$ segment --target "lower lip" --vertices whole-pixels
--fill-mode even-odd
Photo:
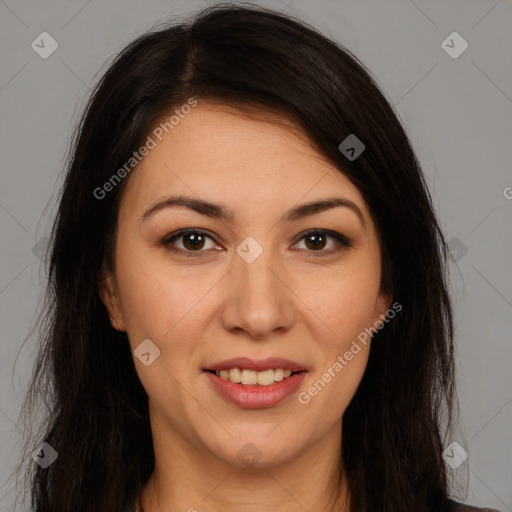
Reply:
[[[298,389],[306,374],[306,371],[298,372],[283,380],[267,386],[251,385],[246,385],[238,384],[222,378],[211,372],[204,371],[216,390],[225,398],[231,402],[241,407],[254,409],[271,407],[276,405],[292,394]]]

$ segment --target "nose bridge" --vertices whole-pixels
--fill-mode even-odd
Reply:
[[[280,292],[278,289],[280,284],[276,276],[279,267],[278,258],[271,247],[267,237],[265,244],[265,249],[254,237],[248,237],[240,243],[236,250],[237,254],[234,264],[234,271],[235,279],[240,282],[240,292],[244,295],[244,288],[246,291],[247,299],[257,299],[261,307],[271,307],[271,303],[277,303]]]
[[[269,246],[265,247],[253,237],[248,237],[237,246],[232,269],[230,273],[229,289],[226,296],[223,311],[223,321],[226,329],[240,328],[247,331],[254,337],[262,337],[274,330],[289,326],[292,317],[292,313],[289,290],[283,282],[283,268],[278,256]]]

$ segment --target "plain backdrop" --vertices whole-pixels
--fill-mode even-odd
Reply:
[[[453,473],[455,480],[470,483],[454,487],[453,496],[476,506],[489,506],[512,512],[512,274],[510,270],[512,250],[512,6],[510,0],[323,0],[317,1],[279,0],[254,2],[299,17],[352,50],[371,71],[404,124],[423,167],[442,227],[458,262],[450,264],[457,323],[457,378],[463,429],[456,439],[469,456]],[[92,87],[115,54],[134,38],[158,23],[199,9],[212,1],[117,0],[43,1],[4,0],[0,2],[0,242],[0,511],[11,510],[14,499],[14,479],[10,476],[18,460],[23,435],[17,423],[20,405],[34,360],[36,339],[27,336],[45,285],[42,259],[63,175],[63,164],[73,127]],[[57,49],[45,59],[33,47],[44,36],[46,51],[57,43]]]

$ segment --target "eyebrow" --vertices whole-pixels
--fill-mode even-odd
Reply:
[[[194,198],[186,196],[172,196],[158,202],[146,210],[142,215],[142,219],[146,219],[155,213],[164,209],[171,208],[184,207],[208,217],[229,221],[234,220],[234,213],[222,204],[217,204],[201,199]],[[281,222],[291,222],[338,207],[344,207],[349,209],[355,213],[364,227],[366,227],[366,222],[363,214],[361,210],[355,203],[348,199],[340,197],[332,197],[299,205],[293,208],[281,218]]]

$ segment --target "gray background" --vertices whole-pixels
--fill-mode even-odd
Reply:
[[[348,47],[367,65],[397,111],[410,136],[429,183],[439,218],[458,262],[451,265],[457,324],[457,367],[463,431],[453,439],[466,448],[469,458],[453,472],[455,480],[454,496],[469,503],[512,512],[512,342],[512,274],[510,270],[512,247],[512,160],[512,5],[510,0],[430,0],[353,0],[291,1],[275,0],[256,3],[298,16]],[[44,269],[40,257],[55,209],[55,202],[62,180],[62,169],[71,131],[91,88],[116,53],[133,38],[174,14],[182,15],[210,3],[204,1],[30,1],[0,0],[0,149],[1,153],[0,224],[0,511],[10,510],[14,501],[14,480],[10,477],[18,457],[23,435],[17,425],[19,409],[35,353],[36,340],[31,336],[23,346],[44,288]],[[60,45],[51,56],[44,60],[31,47],[31,43],[46,30]],[[468,49],[457,58],[450,57],[440,44],[455,30],[469,43]],[[463,479],[470,480],[466,495]]]

